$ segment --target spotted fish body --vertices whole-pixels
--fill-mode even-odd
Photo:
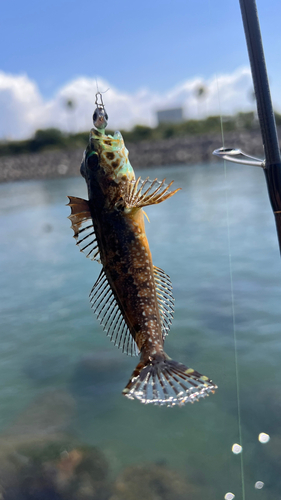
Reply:
[[[129,398],[137,399],[145,403],[165,404],[170,406],[196,400],[212,392],[216,387],[208,378],[178,362],[172,360],[164,353],[164,339],[168,332],[172,321],[174,306],[171,281],[164,271],[154,266],[145,231],[143,207],[160,203],[179,191],[168,191],[172,183],[167,186],[163,182],[136,179],[128,158],[128,152],[120,133],[116,132],[113,137],[105,135],[103,130],[91,129],[89,143],[84,155],[81,167],[81,174],[85,179],[88,187],[89,201],[69,196],[71,211],[70,218],[78,246],[89,257],[100,262],[102,266],[101,273],[90,294],[91,305],[106,333],[115,344],[125,352],[132,355],[141,354],[140,361],[122,393]]]

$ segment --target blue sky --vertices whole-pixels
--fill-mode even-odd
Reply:
[[[121,0],[102,2],[83,0],[51,0],[38,2],[33,0],[20,1],[2,2],[1,13],[0,42],[2,49],[0,69],[4,74],[15,76],[24,75],[35,84],[42,99],[46,102],[55,98],[56,94],[68,83],[80,77],[91,78],[98,77],[121,92],[132,94],[142,89],[155,93],[164,93],[188,80],[198,77],[207,80],[218,74],[231,74],[241,67],[249,67],[248,59],[238,0],[144,0],[140,2]],[[274,99],[278,101],[281,78],[280,58],[281,38],[280,26],[281,10],[281,0],[257,0],[266,58]]]

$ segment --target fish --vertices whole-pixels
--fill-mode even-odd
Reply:
[[[87,257],[100,263],[102,268],[98,277],[90,293],[91,306],[100,324],[113,343],[125,353],[132,356],[140,354],[140,359],[127,384],[123,391],[123,395],[130,399],[135,399],[146,404],[173,406],[196,401],[214,392],[217,387],[208,377],[170,358],[164,351],[164,341],[170,330],[174,311],[174,302],[171,279],[162,269],[154,265],[145,230],[144,207],[159,204],[175,195],[180,189],[170,190],[173,181],[166,185],[165,181],[136,178],[122,135],[117,131],[112,136],[105,133],[108,117],[103,104],[97,106],[93,116],[94,127],[90,131],[89,142],[83,156],[80,171],[86,182],[88,190],[88,200],[70,196],[68,205],[71,209],[70,220],[77,246]]]

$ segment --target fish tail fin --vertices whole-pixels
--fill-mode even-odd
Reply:
[[[127,385],[123,390],[123,394],[130,399],[137,399],[146,404],[151,403],[158,405],[165,405],[169,406],[182,405],[188,402],[194,402],[214,392],[217,387],[209,378],[186,366],[171,359],[165,354],[145,361],[141,361],[136,367]]]

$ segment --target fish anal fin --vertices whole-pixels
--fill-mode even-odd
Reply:
[[[159,182],[157,178],[152,181],[150,181],[147,177],[143,182],[140,177],[136,180],[124,183],[122,187],[122,197],[126,208],[140,208],[151,205],[158,204],[164,201],[172,196],[182,188],[175,189],[174,191],[168,191],[174,181],[171,181],[167,186],[165,183],[165,179]]]
[[[161,322],[162,326],[162,333],[163,341],[168,334],[172,323],[174,312],[174,299],[172,291],[172,283],[170,277],[161,269],[153,265],[154,278],[156,289],[157,300],[159,309]]]

